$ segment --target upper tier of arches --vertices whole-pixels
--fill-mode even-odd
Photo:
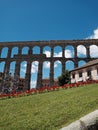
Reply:
[[[98,58],[98,40],[84,40],[80,41],[48,41],[44,42],[46,41],[40,42],[41,41],[37,42],[18,42],[4,43],[0,43],[0,58],[14,58],[14,55],[28,55],[33,54],[31,55],[36,54],[45,54],[47,58],[52,57],[56,58],[55,57],[72,58],[77,58],[75,57],[82,58],[89,58],[87,57],[94,58]]]

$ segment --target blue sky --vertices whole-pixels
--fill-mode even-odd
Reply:
[[[98,26],[98,1],[96,0],[0,0],[0,41],[22,41],[43,40],[53,40],[58,39],[56,40],[67,39],[82,39],[92,35],[94,28],[95,30]]]
[[[32,41],[37,40],[35,41],[42,40],[64,40],[81,39],[90,38],[97,39],[98,37],[98,0],[0,0],[0,42],[17,41]],[[37,68],[37,63],[35,62],[32,66],[32,72],[34,76],[32,83],[33,84],[35,83]],[[56,64],[55,62],[55,72],[58,72],[58,74],[55,74],[55,77],[60,74],[61,70],[59,70],[60,68],[60,64],[58,61]],[[43,72],[46,73],[43,77],[45,77],[45,75],[49,75],[49,63],[45,63]],[[78,50],[79,55],[85,56],[85,48],[81,47]],[[93,46],[91,50],[91,54],[94,56],[98,53],[98,49]],[[54,56],[61,56],[61,51],[60,53],[59,47],[55,52]],[[67,49],[65,53],[65,54],[69,56],[67,57],[72,56],[71,51]],[[50,51],[47,49],[43,52],[48,55],[46,56],[50,55]],[[68,63],[67,69],[70,69],[70,63]],[[25,70],[26,65],[23,65],[23,70]]]

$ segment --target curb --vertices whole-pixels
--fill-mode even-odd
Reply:
[[[61,130],[94,130],[98,130],[98,121],[97,123],[98,119],[98,110],[94,110],[96,111],[92,112],[85,116],[76,121],[65,127],[60,129]],[[90,127],[93,127],[93,129],[92,128],[90,129]]]

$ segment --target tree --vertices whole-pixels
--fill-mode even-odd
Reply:
[[[62,75],[58,77],[58,84],[61,86],[70,82],[70,74],[68,70],[65,71],[61,74]]]

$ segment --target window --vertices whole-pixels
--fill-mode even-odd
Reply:
[[[79,77],[82,77],[82,72],[79,72]]]
[[[91,71],[89,69],[87,72],[87,76],[91,76]]]
[[[75,74],[72,74],[72,78],[74,79],[75,78]]]

